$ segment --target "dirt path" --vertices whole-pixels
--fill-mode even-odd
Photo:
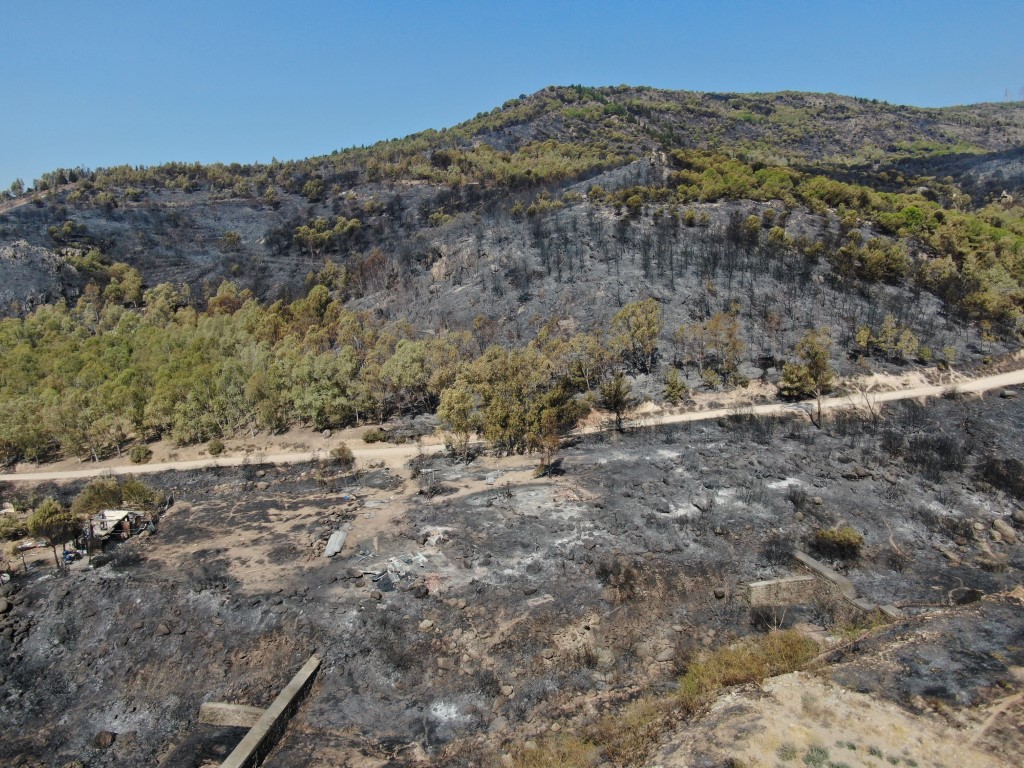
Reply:
[[[823,398],[820,405],[822,411],[846,408],[874,408],[881,403],[912,399],[921,399],[955,393],[972,394],[1024,384],[1024,368],[1006,373],[966,380],[952,384],[926,385],[891,391],[863,391],[839,397]],[[642,418],[626,419],[626,427],[656,426],[721,418],[738,414],[746,415],[769,416],[783,415],[789,413],[815,413],[819,405],[812,400],[795,403],[771,403],[740,405],[724,408],[676,413],[653,413]],[[588,433],[600,431],[608,427],[592,426],[581,431]]]
[[[295,464],[326,459],[329,455],[325,450],[266,454],[259,452],[238,456],[162,462],[141,465],[129,464],[100,466],[83,469],[4,473],[0,475],[0,482],[31,482],[72,480],[107,475],[143,474],[256,464]],[[974,394],[1024,384],[1024,368],[1010,372],[965,380],[952,384],[919,386],[889,391],[870,391],[864,388],[855,394],[821,399],[821,411],[852,407],[873,409],[883,403],[940,396],[952,393]],[[795,413],[814,413],[819,406],[813,400],[796,403],[762,403],[676,413],[652,411],[625,421],[626,427],[646,427],[716,419],[738,414],[761,416],[771,416]],[[419,453],[435,453],[445,448],[439,444],[407,444],[352,449],[356,459],[364,461],[380,460],[395,469]],[[593,423],[579,430],[577,434],[590,434],[610,429],[607,420],[603,423]]]

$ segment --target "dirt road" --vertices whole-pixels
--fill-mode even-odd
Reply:
[[[9,473],[0,474],[0,482],[33,482],[71,480],[108,475],[134,475],[208,468],[263,464],[298,464],[329,458],[328,453],[321,451],[273,454],[253,453],[243,455],[137,465],[133,464],[70,470]],[[984,392],[1024,384],[1024,368],[1006,373],[966,380],[950,385],[921,386],[891,391],[867,391],[839,397],[824,398],[820,403],[822,411],[846,408],[874,408],[882,403],[940,396],[955,392],[967,394]],[[626,420],[626,427],[644,427],[716,419],[738,414],[762,416],[782,415],[789,413],[816,413],[818,405],[814,400],[795,403],[771,403],[668,414],[657,413]],[[420,453],[434,453],[444,449],[443,445],[408,445],[359,448],[352,450],[358,461],[380,460],[396,468]],[[579,429],[579,434],[587,434],[610,429],[606,424]]]

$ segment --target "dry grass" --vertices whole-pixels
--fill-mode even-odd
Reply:
[[[620,711],[601,717],[582,730],[583,738],[563,735],[542,739],[531,749],[517,748],[512,755],[515,768],[551,766],[566,768],[591,768],[603,760],[618,766],[640,765],[647,759],[662,737],[677,720],[695,714],[724,688],[735,685],[762,681],[767,678],[800,669],[814,659],[819,650],[815,641],[790,630],[771,633],[705,654],[690,665],[674,693],[640,698],[624,706]]]
[[[512,765],[516,768],[588,768],[597,764],[599,751],[597,747],[576,737],[567,735],[561,735],[546,738],[534,748],[518,747],[512,755]]]

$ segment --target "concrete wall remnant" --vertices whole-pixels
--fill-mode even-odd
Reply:
[[[817,577],[810,575],[802,575],[749,583],[748,588],[751,607],[800,605],[813,602],[819,587]]]
[[[221,768],[254,768],[260,765],[273,748],[283,733],[287,723],[311,687],[322,660],[313,655],[263,713],[257,722],[223,763]]]
[[[844,619],[859,619],[879,611],[888,620],[902,619],[903,612],[891,605],[879,606],[858,597],[856,590],[851,581],[824,564],[801,551],[795,550],[791,553],[796,567],[803,570],[805,574],[749,583],[747,587],[747,597],[752,608],[777,607],[809,604],[822,599],[832,601],[835,606],[835,612]]]

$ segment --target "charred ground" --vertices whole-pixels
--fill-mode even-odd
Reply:
[[[859,557],[834,562],[867,600],[900,606],[908,618],[839,649],[833,679],[960,727],[985,706],[1020,689],[1014,670],[1023,666],[1019,605],[982,596],[1008,593],[1022,582],[1021,500],[992,467],[1021,455],[1024,414],[1019,399],[992,397],[892,406],[877,417],[836,414],[821,431],[800,420],[733,419],[587,438],[561,452],[563,474],[533,480],[530,463],[481,457],[468,466],[447,458],[419,458],[400,478],[378,469],[356,477],[313,467],[261,468],[161,477],[177,500],[154,537],[130,542],[105,567],[60,578],[39,571],[8,586],[2,712],[8,730],[0,755],[10,765],[200,764],[223,754],[240,735],[196,723],[199,703],[210,700],[265,705],[313,651],[326,659],[319,680],[269,765],[481,764],[559,724],[574,729],[644,692],[670,691],[700,650],[721,647],[758,630],[741,585],[787,573],[786,548],[809,548],[815,531],[847,523],[865,537]],[[839,631],[830,606],[824,602],[787,610],[775,623]],[[351,524],[350,546],[333,560],[317,556],[329,531]],[[410,574],[393,588],[372,579],[393,558]],[[118,734],[107,751],[89,745],[99,730]],[[983,748],[1009,760],[997,738]]]

